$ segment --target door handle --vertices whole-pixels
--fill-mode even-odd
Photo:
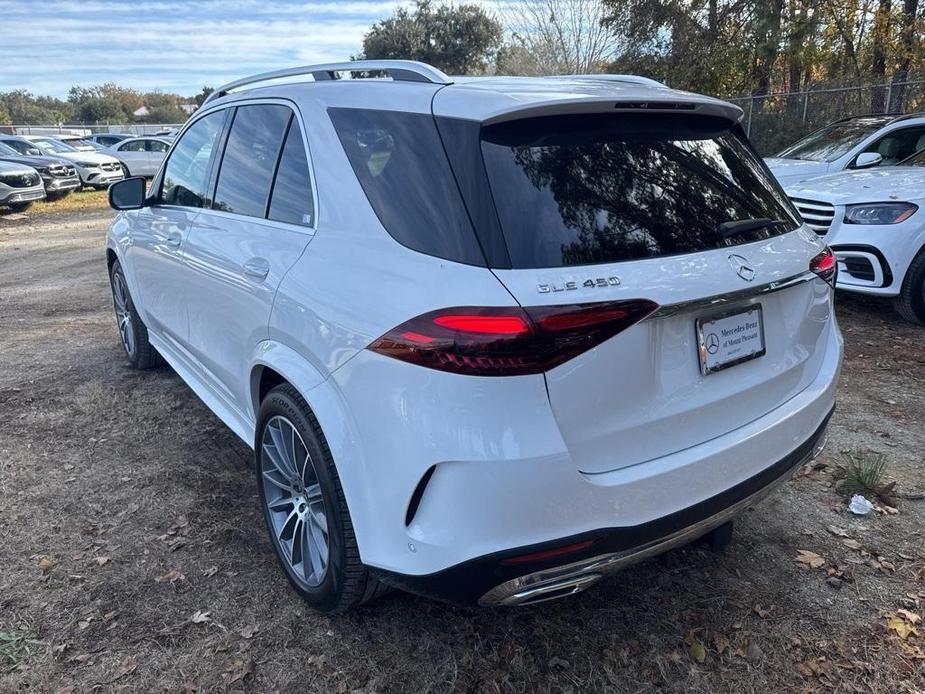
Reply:
[[[269,272],[269,264],[264,258],[253,258],[244,263],[243,267],[243,271],[246,276],[257,279],[261,281],[265,279]]]
[[[178,233],[168,233],[163,239],[165,244],[169,247],[174,249],[179,248],[182,242],[182,235]]]

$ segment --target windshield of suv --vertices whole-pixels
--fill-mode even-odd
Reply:
[[[831,162],[844,155],[868,136],[891,121],[891,115],[881,117],[865,117],[834,123],[808,135],[779,153],[775,157],[824,162]]]
[[[79,151],[63,142],[55,140],[44,140],[36,139],[31,142],[38,148],[47,153],[71,153]]]
[[[626,114],[594,116],[572,116],[528,119],[483,128],[482,150],[489,181],[513,268],[550,267],[611,262],[695,252],[766,238],[798,228],[798,219],[785,195],[769,177],[763,164],[743,139],[728,129],[730,123],[715,118]],[[729,222],[749,221],[745,233],[722,234]]]

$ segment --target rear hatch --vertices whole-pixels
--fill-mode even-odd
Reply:
[[[584,473],[600,473],[655,459],[723,435],[774,410],[808,386],[819,371],[830,324],[830,287],[809,272],[811,261],[824,248],[821,240],[801,226],[799,216],[731,121],[696,114],[611,114],[531,118],[486,126],[480,132],[482,157],[510,262],[496,264],[495,275],[525,309],[647,298],[662,307],[630,328],[546,372],[548,392],[556,420],[578,468]]]

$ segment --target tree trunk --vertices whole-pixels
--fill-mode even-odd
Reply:
[[[753,96],[764,97],[770,93],[772,69],[779,54],[783,6],[783,0],[769,0],[766,5],[762,4],[759,17],[756,21],[757,28],[756,37],[755,57],[752,66]],[[764,99],[760,97],[755,105],[760,109],[764,106]]]
[[[908,78],[909,69],[915,48],[915,30],[918,8],[918,0],[904,0],[899,46],[899,67],[893,77],[890,102],[887,106],[888,112],[901,112],[905,109],[906,82]]]
[[[872,37],[872,76],[871,80],[874,85],[884,85],[886,78],[886,46],[890,33],[890,26],[891,0],[880,0],[875,16]],[[887,111],[886,96],[886,86],[876,86],[872,89],[871,100],[871,113],[878,113]]]

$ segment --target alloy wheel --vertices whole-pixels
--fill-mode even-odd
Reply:
[[[295,576],[309,586],[318,586],[324,580],[329,560],[328,526],[325,506],[317,474],[310,454],[295,426],[285,417],[277,415],[271,418],[264,427],[261,444],[262,452],[260,470],[263,479],[264,501],[281,554]]]
[[[129,303],[129,296],[124,276],[120,270],[113,274],[112,283],[114,306],[118,326],[124,348],[129,357],[133,357],[136,349],[133,321]]]

